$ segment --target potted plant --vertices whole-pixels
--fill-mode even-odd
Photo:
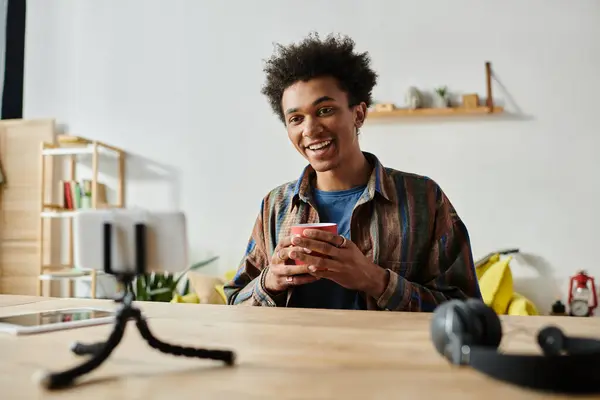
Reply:
[[[435,89],[434,92],[435,92],[433,100],[433,108],[445,108],[449,106],[448,91],[447,87],[446,86],[442,86]]]
[[[129,288],[134,295],[136,301],[145,301],[170,302],[175,295],[186,296],[189,292],[189,281],[187,278],[187,272],[198,269],[209,264],[220,257],[216,256],[209,259],[194,264],[178,274],[167,273],[148,273],[137,277]],[[181,292],[178,292],[182,278],[186,279],[185,284]]]

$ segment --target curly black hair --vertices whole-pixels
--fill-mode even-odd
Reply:
[[[298,81],[307,81],[314,78],[326,76],[332,76],[338,81],[340,88],[347,93],[350,107],[365,101],[368,108],[372,103],[372,89],[376,84],[378,76],[370,67],[370,58],[367,52],[359,53],[354,52],[355,42],[349,37],[330,34],[322,41],[317,33],[311,33],[301,42],[285,46],[276,43],[276,51],[272,58],[268,59],[264,68],[266,75],[266,82],[261,91],[267,98],[274,112],[278,115],[282,122],[285,122],[284,116],[281,106],[281,102],[284,90]]]

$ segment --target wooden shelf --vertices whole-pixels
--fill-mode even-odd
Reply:
[[[404,108],[396,108],[393,103],[388,103],[382,104],[374,110],[367,112],[367,120],[373,118],[383,118],[426,117],[465,117],[479,115],[490,115],[504,113],[504,108],[494,104],[491,81],[492,79],[491,64],[488,60],[485,64],[486,94],[486,98],[484,103],[479,103],[479,97],[475,94],[471,94],[476,96],[474,101],[471,96],[468,102],[463,98],[463,104],[456,107],[434,108],[418,108],[414,109]]]
[[[126,154],[123,150],[98,141],[70,135],[59,135],[54,142],[42,142],[40,151],[41,163],[41,176],[46,176],[45,157],[66,156],[69,160],[68,175],[60,180],[80,183],[76,173],[77,155],[87,154],[92,156],[92,171],[90,193],[90,203],[88,207],[92,209],[107,208],[125,208],[124,198],[125,186],[125,160]],[[67,239],[68,243],[67,260],[65,265],[45,265],[40,257],[38,280],[38,297],[43,295],[42,281],[68,281],[68,297],[70,297],[73,290],[73,282],[82,279],[90,280],[91,292],[91,298],[96,298],[97,275],[101,274],[101,271],[80,269],[73,265],[74,257],[73,218],[81,208],[74,209],[66,208],[64,204],[53,204],[48,202],[52,196],[47,196],[47,192],[56,182],[51,183],[42,178],[41,185],[39,239],[42,247],[46,236],[44,219],[65,218],[68,222]],[[102,194],[104,190],[98,178],[100,166],[99,159],[100,154],[112,154],[117,161],[118,177],[116,186],[116,202],[108,205]]]
[[[504,111],[503,107],[496,106],[492,108],[486,107],[469,108],[459,107],[437,108],[429,108],[407,109],[399,108],[388,111],[369,111],[367,115],[367,119],[372,118],[409,117],[425,117],[448,116],[466,116],[471,115],[494,114],[502,113]]]
[[[68,211],[45,211],[41,212],[41,217],[46,218],[67,218],[72,217],[76,214],[74,210],[70,210]]]
[[[67,280],[80,279],[95,279],[92,275],[94,274],[99,275],[100,271],[89,271],[72,269],[70,270],[52,272],[40,274],[38,279],[41,281]]]
[[[40,215],[44,218],[67,218],[75,216],[75,215],[79,209],[67,209],[59,205],[51,204],[44,204]],[[119,205],[105,204],[100,205],[96,205],[95,209],[100,209],[121,208]]]
[[[42,155],[49,156],[74,155],[85,155],[83,154],[93,155],[96,153],[114,155],[121,155],[124,151],[117,148],[98,141],[93,141],[80,137],[63,135],[59,135],[57,139],[57,143],[43,143],[42,148]]]
[[[56,204],[43,204],[42,208],[41,217],[44,218],[64,218],[72,216],[75,214],[75,210],[70,210]]]

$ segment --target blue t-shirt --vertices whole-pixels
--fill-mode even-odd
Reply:
[[[339,309],[366,309],[366,303],[357,291],[347,289],[328,279],[320,279],[320,280],[294,288],[288,307]],[[367,185],[340,191],[323,191],[313,188],[313,198],[319,214],[319,222],[325,222],[336,223],[338,227],[338,233],[350,241],[350,226],[353,209]]]

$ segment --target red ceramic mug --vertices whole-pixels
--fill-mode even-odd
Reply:
[[[291,226],[291,235],[297,235],[305,237],[303,233],[305,229],[310,229],[323,230],[337,235],[338,231],[337,230],[337,224],[333,223],[309,223],[305,224],[299,224]],[[302,260],[294,260],[296,265],[301,265],[305,264]],[[316,256],[327,257],[319,253],[313,251],[311,255]]]

